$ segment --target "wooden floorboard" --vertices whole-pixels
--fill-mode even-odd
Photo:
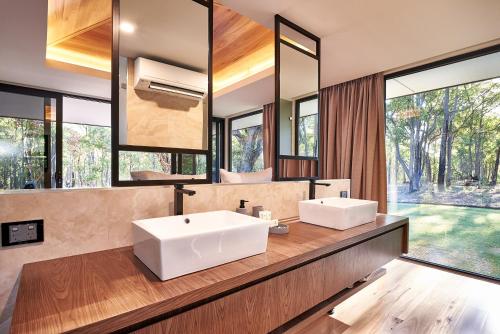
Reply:
[[[458,333],[462,334],[500,333],[500,285],[482,280],[463,276],[406,261],[395,260],[385,266],[387,274],[336,307],[333,316],[324,315],[306,328],[300,333],[330,334],[371,333]]]

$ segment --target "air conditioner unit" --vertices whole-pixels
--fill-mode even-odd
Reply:
[[[151,92],[171,94],[193,99],[202,99],[206,96],[208,89],[208,78],[206,74],[200,73],[175,66],[139,57],[135,60],[134,83],[134,88],[137,90],[151,91]]]

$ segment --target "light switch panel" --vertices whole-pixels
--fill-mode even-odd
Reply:
[[[2,247],[15,245],[28,243],[41,242],[44,240],[43,229],[43,220],[36,220],[13,222],[3,223],[1,224],[2,240]]]

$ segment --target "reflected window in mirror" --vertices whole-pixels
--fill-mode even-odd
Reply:
[[[262,110],[261,110],[235,117],[229,119],[229,171],[234,172],[243,173],[260,171],[264,169],[263,142],[263,117]]]
[[[279,122],[280,150],[280,155],[285,156],[294,156],[317,157],[317,151],[318,133],[317,128],[318,116],[318,110],[317,95],[319,83],[318,78],[318,59],[284,43],[280,43],[280,88],[279,92],[280,112]],[[311,96],[316,97],[316,99],[311,99]],[[304,140],[308,137],[308,141]],[[311,145],[307,145],[310,141]]]
[[[167,181],[174,180],[185,181],[194,180],[203,181],[206,177],[206,155],[200,154],[169,153],[157,152],[120,151],[120,172],[119,176],[121,181]]]
[[[308,157],[317,157],[318,155],[319,124],[318,119],[318,95],[314,95],[306,98],[299,99],[295,102],[296,108],[296,116],[295,120],[296,124],[296,155]]]
[[[221,153],[226,152],[226,164],[223,156],[218,161],[214,158],[214,172],[219,174],[213,177],[214,182],[227,182],[225,177],[226,173],[220,173],[221,168],[237,173],[246,173],[264,170],[264,161],[271,167],[274,160],[275,145],[274,134],[274,114],[274,106],[272,110],[268,107],[274,104],[274,31],[229,7],[219,3],[215,3],[213,21],[213,90],[214,94],[213,109],[213,115],[224,119],[227,123],[227,134],[224,134],[225,143],[221,143]],[[273,131],[265,131],[263,127],[272,124]],[[245,182],[238,176],[238,182]],[[269,114],[273,117],[262,117]]]

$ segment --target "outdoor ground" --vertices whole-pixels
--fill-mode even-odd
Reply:
[[[411,203],[423,203],[432,204],[436,203],[443,204],[449,204],[465,206],[472,206],[488,208],[500,208],[500,184],[495,187],[489,186],[466,186],[454,185],[448,188],[444,191],[439,191],[437,185],[427,184],[422,185],[420,191],[408,192],[408,184],[390,184],[388,187],[388,199],[390,202]]]
[[[500,278],[500,210],[491,208],[475,208],[444,205],[401,203],[389,202],[389,213],[410,217],[410,245],[409,256],[481,274]]]

